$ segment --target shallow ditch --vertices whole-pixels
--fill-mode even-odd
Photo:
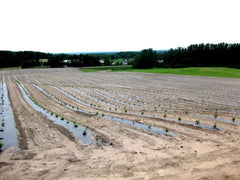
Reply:
[[[17,151],[18,149],[19,151],[18,144],[18,140],[17,131],[15,125],[14,117],[10,102],[8,96],[8,92],[6,84],[3,80],[1,83],[1,94],[0,113],[1,124],[0,133],[0,140],[3,144],[3,147],[0,149],[3,151],[10,147],[15,147]]]
[[[52,121],[56,124],[61,126],[67,129],[80,141],[84,144],[102,144],[102,142],[98,139],[96,139],[95,134],[95,133],[78,124],[72,122],[65,119],[61,119],[61,117],[56,117],[56,114],[48,112],[48,111],[34,103],[34,102],[29,94],[21,83],[20,84],[20,81],[18,85],[22,93],[24,98],[28,103],[31,107],[32,107],[37,111],[42,113],[48,119]],[[86,135],[83,135],[84,131],[86,132]],[[76,124],[77,126],[74,125]]]

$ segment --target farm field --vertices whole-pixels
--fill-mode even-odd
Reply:
[[[77,68],[43,69],[8,70],[0,71],[1,82],[6,84],[8,97],[13,111],[18,138],[19,151],[12,147],[7,149],[0,154],[0,179],[108,179],[240,179],[240,92],[240,79],[158,74],[126,72],[106,72],[102,71],[88,73],[82,72]],[[5,138],[1,130],[0,138]],[[4,131],[5,126],[0,128]]]

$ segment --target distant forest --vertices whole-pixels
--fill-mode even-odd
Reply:
[[[27,68],[36,66],[59,67],[67,66],[78,67],[89,66],[112,65],[113,60],[118,58],[127,59],[135,59],[133,62],[133,68],[145,68],[162,67],[166,68],[171,67],[171,68],[186,67],[204,67],[208,66],[229,67],[240,68],[240,44],[234,44],[220,43],[218,44],[197,44],[191,45],[186,48],[181,48],[171,49],[167,51],[153,51],[152,49],[148,49],[137,52],[129,52],[107,53],[96,53],[75,55],[73,54],[55,54],[39,52],[27,51],[21,51],[17,52],[9,51],[0,51],[0,68],[7,67],[18,67]],[[40,59],[47,59],[47,61],[40,61]],[[100,63],[100,60],[104,60],[103,64]],[[67,62],[63,60],[68,60]]]
[[[191,45],[186,48],[182,48],[172,49],[160,55],[160,58],[164,60],[164,63],[161,64],[162,67],[199,67],[210,66],[215,67],[213,66],[229,67],[240,68],[240,44],[234,44],[221,43],[217,44],[199,44]]]

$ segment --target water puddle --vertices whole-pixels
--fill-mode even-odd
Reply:
[[[113,117],[107,116],[103,116],[106,118],[114,121],[119,122],[123,124],[129,125],[143,130],[146,131],[150,132],[156,135],[166,135],[175,136],[177,135],[171,132],[166,133],[165,130],[151,126],[151,125],[142,124],[142,123],[135,122],[128,120],[120,118]]]
[[[114,121],[119,122],[123,124],[130,125],[137,128],[150,132],[154,134],[159,135],[161,134],[166,135],[166,133],[163,129],[150,126],[145,124],[140,124],[142,123],[135,122],[128,120],[120,118],[113,117],[109,116],[105,116],[99,115],[98,116],[109,119]],[[59,88],[52,86],[52,87],[56,89],[60,92],[64,94],[70,98],[80,103],[82,103],[83,102],[79,100],[79,99],[64,91]],[[174,133],[170,132],[169,131],[168,135],[172,136],[176,135]],[[89,105],[85,103],[88,107]]]
[[[67,129],[80,141],[85,144],[97,144],[102,142],[97,142],[95,139],[95,133],[78,124],[72,123],[72,122],[65,119],[62,120],[61,117],[56,117],[56,114],[51,114],[51,113],[35,104],[32,100],[26,89],[24,88],[23,84],[19,83],[18,85],[22,93],[24,98],[28,103],[31,106],[36,110],[40,112],[46,117],[50,120],[54,122],[54,123],[63,127]],[[84,132],[86,132],[86,135],[83,135]]]
[[[1,82],[1,93],[0,112],[0,117],[1,121],[0,128],[0,141],[4,144],[2,148],[1,147],[2,151],[6,151],[5,150],[10,147],[14,147],[18,150],[19,150],[18,146],[18,142],[17,131],[15,125],[14,117],[10,102],[8,97],[8,93],[6,84],[3,80],[3,82]]]
[[[220,118],[216,118],[202,115],[195,115],[198,117],[205,118],[217,121],[219,121],[232,124],[240,125],[240,122],[235,121],[235,122]]]
[[[210,126],[202,124],[197,124],[194,122],[185,121],[181,120],[181,121],[174,119],[165,118],[164,120],[166,120],[179,123],[188,125],[197,127],[201,127],[201,128],[210,130],[214,131],[218,131],[222,129],[219,128],[215,128],[212,126]]]

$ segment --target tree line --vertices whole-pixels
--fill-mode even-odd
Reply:
[[[159,67],[170,68],[187,67],[214,66],[229,67],[240,68],[240,44],[236,43],[234,44],[221,43],[217,44],[194,44],[189,46],[185,48],[180,47],[175,49],[171,49],[167,51],[155,51],[151,49],[146,49],[139,52],[125,52],[86,54],[82,54],[78,55],[74,54],[55,54],[39,52],[27,51],[11,52],[13,51],[0,51],[0,68],[5,67],[12,67],[21,66],[24,68],[42,65],[52,67],[62,67],[66,65],[75,67],[92,66],[101,66],[100,59],[104,59],[104,65],[111,65],[112,60],[119,58],[134,58],[133,67],[136,68],[148,68]],[[48,59],[48,61],[41,64],[40,59]],[[63,60],[68,60],[67,62]]]
[[[163,67],[197,67],[216,66],[227,67],[240,68],[240,44],[234,44],[220,43],[218,44],[197,44],[191,45],[186,48],[183,48],[171,49],[165,53],[159,54],[159,58],[164,60],[164,62],[160,64],[158,64],[158,66]]]
[[[142,50],[140,54],[136,58],[134,65],[135,68],[147,68],[160,67],[169,68],[192,67],[205,67],[209,66],[214,67],[214,66],[223,67],[227,67],[240,68],[240,44],[234,44],[220,43],[218,44],[194,44],[189,46],[185,48],[180,47],[175,49],[171,49],[167,51],[158,53],[152,49],[148,49]]]
[[[39,52],[29,51],[21,51],[17,52],[9,51],[0,51],[0,68],[7,67],[17,67],[21,66],[23,68],[27,68],[31,67],[45,65],[43,66],[56,67],[63,67],[64,65],[81,67],[82,66],[100,66],[99,57],[91,55],[84,55],[80,54],[80,55],[59,54],[55,54]],[[48,59],[48,61],[41,64],[40,58],[41,59]],[[65,60],[69,60],[67,62],[63,61]]]

